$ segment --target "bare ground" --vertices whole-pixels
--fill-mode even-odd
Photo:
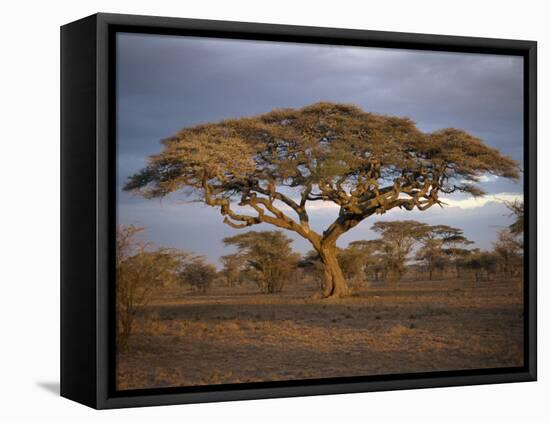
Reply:
[[[164,293],[139,314],[135,330],[125,351],[119,352],[117,360],[117,389],[131,389],[318,378],[523,366],[523,316],[522,291],[517,281],[493,281],[476,284],[470,281],[431,281],[376,284],[357,292],[354,296],[336,301],[313,299],[314,287],[295,293],[266,295],[248,292],[243,288],[217,289],[206,295],[177,292]]]

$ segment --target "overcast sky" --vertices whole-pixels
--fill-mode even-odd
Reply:
[[[523,66],[522,57],[371,48],[213,39],[158,35],[121,34],[117,37],[117,103],[118,191],[118,224],[135,224],[147,228],[145,237],[159,245],[181,248],[206,255],[212,262],[231,251],[223,247],[221,238],[240,232],[223,224],[219,212],[204,205],[183,203],[178,199],[147,200],[122,192],[120,188],[127,177],[145,165],[147,156],[161,151],[159,141],[187,126],[224,119],[264,113],[276,108],[296,108],[320,101],[353,103],[365,111],[411,117],[424,132],[453,126],[465,130],[523,164]],[[498,230],[512,222],[509,212],[498,200],[521,198],[523,185],[499,178],[487,178],[482,186],[491,195],[476,201],[461,195],[449,197],[445,209],[433,207],[425,212],[392,211],[383,216],[369,218],[340,239],[339,246],[356,239],[369,239],[375,236],[368,228],[378,219],[414,219],[435,224],[447,224],[463,228],[466,235],[482,248],[490,248]],[[338,209],[329,204],[317,204],[309,210],[314,229],[322,230],[335,218]],[[307,242],[295,237],[294,248],[302,252],[309,249]],[[250,228],[256,230],[269,230],[275,227],[263,224]]]

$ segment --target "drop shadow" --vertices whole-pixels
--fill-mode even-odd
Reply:
[[[36,385],[46,391],[53,395],[58,396],[60,395],[60,384],[57,380],[53,382],[37,382]]]

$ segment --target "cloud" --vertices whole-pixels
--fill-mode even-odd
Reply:
[[[470,209],[479,208],[484,206],[490,203],[500,203],[518,201],[523,201],[523,194],[501,192],[503,193],[489,194],[482,197],[470,197],[458,199],[453,198],[449,197],[442,198],[442,201],[449,207],[453,207],[463,209]]]
[[[449,196],[444,196],[440,197],[445,207],[449,207],[463,209],[471,209],[483,207],[490,203],[500,203],[518,201],[523,201],[523,194],[504,192],[500,192],[502,193],[490,194],[480,197],[475,197],[469,196],[461,198],[457,198]],[[333,212],[338,210],[339,206],[332,202],[316,201],[318,202],[310,202],[307,206],[307,211],[313,214],[327,212]],[[283,210],[292,210],[287,206],[283,204],[278,206]],[[388,213],[400,210],[398,209],[391,209]]]
[[[479,182],[487,183],[488,182],[493,182],[497,181],[499,177],[497,175],[485,174],[486,175],[482,175],[479,179]]]

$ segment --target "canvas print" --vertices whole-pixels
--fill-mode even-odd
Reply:
[[[519,56],[126,33],[116,33],[116,158],[117,180],[116,279],[116,390],[130,390],[474,370],[517,368],[524,365],[523,194],[523,58]]]

